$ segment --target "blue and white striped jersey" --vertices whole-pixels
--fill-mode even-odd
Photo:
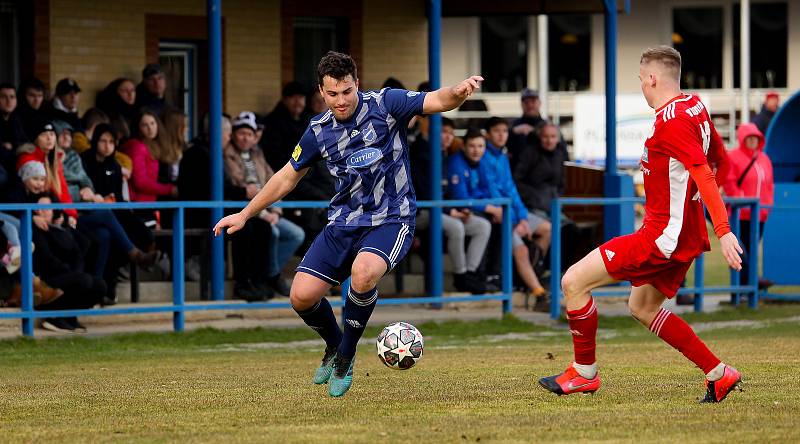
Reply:
[[[328,219],[335,226],[376,226],[386,222],[402,222],[414,226],[416,210],[415,194],[410,179],[407,133],[408,122],[414,115],[421,114],[425,93],[386,88],[379,91],[358,92],[359,102],[353,115],[348,121],[337,121],[330,110],[313,118],[289,160],[296,171],[309,166],[320,159],[324,159],[331,174],[336,177],[336,193],[329,204]]]

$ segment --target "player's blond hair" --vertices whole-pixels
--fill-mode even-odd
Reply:
[[[655,47],[649,48],[643,52],[640,60],[640,64],[646,64],[656,60],[665,70],[673,75],[674,79],[679,81],[681,69],[681,55],[677,50],[669,46],[662,45]]]

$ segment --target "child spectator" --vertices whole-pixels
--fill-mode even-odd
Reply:
[[[442,225],[447,241],[447,251],[453,264],[453,278],[455,290],[477,294],[486,293],[485,277],[478,272],[491,234],[491,223],[480,215],[474,214],[467,208],[443,208]],[[426,136],[420,135],[410,147],[410,163],[412,174],[412,183],[418,200],[431,200],[432,196],[428,173],[430,162],[430,145]],[[441,148],[444,156],[455,137],[453,120],[442,117]],[[430,212],[434,209],[417,209],[416,225],[419,230],[427,229],[430,222]],[[448,176],[446,166],[443,170],[443,180],[442,187],[445,188],[443,195],[447,195],[446,190]],[[471,238],[466,248],[466,237]]]
[[[110,124],[110,119],[101,109],[94,107],[87,110],[84,114],[81,119],[83,130],[82,132],[73,132],[73,137],[72,148],[79,154],[81,154],[89,148],[94,129],[98,124],[103,123]]]
[[[53,209],[35,210],[36,221],[33,231],[33,242],[36,247],[33,254],[33,271],[49,285],[63,290],[64,294],[54,301],[37,308],[41,310],[89,309],[101,301],[106,292],[105,282],[84,271],[84,262],[87,252],[73,236],[71,231],[62,227],[60,221],[61,216],[55,217]],[[74,317],[45,318],[42,323],[42,327],[48,330],[62,332],[85,332],[86,328]],[[45,194],[35,198],[37,203],[48,204],[53,202],[50,196]]]
[[[70,196],[73,202],[103,202],[103,196],[94,192],[92,181],[86,173],[83,167],[80,156],[76,151],[72,149],[72,138],[73,128],[66,122],[57,120],[52,122],[57,134],[57,143],[58,147],[64,154],[62,159],[64,171],[64,175],[68,188]]]
[[[239,114],[233,123],[233,135],[230,143],[225,148],[223,153],[228,193],[227,199],[239,200],[252,199],[273,174],[272,170],[257,145],[256,133],[257,127],[255,114],[246,111]],[[263,279],[264,274],[254,274],[248,277],[256,287],[267,287],[278,294],[288,296],[289,292],[288,286],[281,277],[281,271],[296,250],[303,242],[305,235],[302,229],[282,216],[282,209],[270,208],[261,213],[258,219],[268,223],[267,227],[259,227],[258,229],[268,228],[274,240],[270,243],[266,263],[266,280]],[[246,246],[242,245],[245,249],[253,249],[254,242]]]

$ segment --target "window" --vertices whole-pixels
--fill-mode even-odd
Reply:
[[[0,81],[5,82],[9,82],[16,85],[19,79],[19,71],[18,48],[16,11],[16,7],[13,2],[0,1],[0,62]]]
[[[481,18],[480,31],[481,70],[484,74],[485,80],[481,88],[488,92],[518,92],[527,85],[528,22],[527,16],[510,16],[508,17],[491,17]]]
[[[349,53],[349,27],[348,20],[344,18],[322,17],[294,17],[293,21],[294,39],[294,80],[304,84],[308,90],[313,90],[317,82],[316,73],[318,62],[327,51],[332,50],[340,52]]]
[[[760,88],[787,87],[788,31],[787,20],[788,12],[787,3],[751,3],[750,10],[750,67],[751,87]],[[736,3],[733,7],[733,45],[734,87],[738,88],[740,84],[740,4]]]
[[[548,24],[549,86],[552,91],[574,91],[585,90],[590,87],[591,37],[591,15],[550,15],[548,19]]]
[[[167,84],[165,96],[166,102],[188,116],[188,136],[190,140],[197,132],[197,80],[196,76],[197,70],[196,56],[198,49],[196,44],[189,42],[159,42],[159,62],[164,72]]]
[[[674,47],[681,53],[682,61],[682,86],[691,89],[713,89],[722,87],[723,24],[723,7],[709,7],[707,8],[677,8],[673,10],[673,30],[672,39]]]

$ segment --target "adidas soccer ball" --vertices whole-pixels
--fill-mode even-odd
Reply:
[[[400,370],[406,370],[412,367],[422,358],[423,350],[423,336],[413,325],[403,322],[397,322],[387,326],[382,330],[377,339],[377,353],[380,360],[389,368]]]

